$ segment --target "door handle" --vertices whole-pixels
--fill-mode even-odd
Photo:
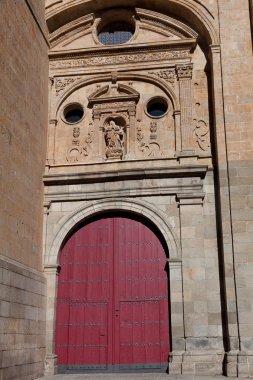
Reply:
[[[118,317],[119,315],[119,309],[116,309],[115,312],[115,316]]]

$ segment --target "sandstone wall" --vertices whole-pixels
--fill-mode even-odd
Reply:
[[[238,376],[252,376],[253,350],[253,323],[252,319],[253,307],[252,299],[253,289],[253,255],[252,251],[253,241],[253,185],[253,134],[252,130],[253,116],[253,85],[252,72],[253,68],[252,59],[252,43],[250,25],[249,1],[245,0],[238,2],[228,2],[224,0],[220,2],[220,27],[224,110],[227,155],[228,163],[220,161],[221,173],[221,190],[229,202],[231,217],[231,225],[226,224],[223,238],[227,248],[230,241],[229,235],[233,236],[231,240],[233,256],[226,256],[231,249],[225,250],[226,266],[231,275],[226,280],[229,287],[229,278],[235,281],[236,303],[232,300],[234,296],[231,292],[228,296],[228,308],[233,304],[234,310],[228,310],[229,321],[232,325],[231,334],[239,337],[239,344],[237,348],[232,341],[231,350],[239,348],[238,367]],[[229,192],[223,188],[227,186],[224,174],[227,170],[226,165],[228,165],[228,184]],[[227,214],[227,223],[230,216]]]
[[[48,65],[46,36],[44,35],[46,28],[44,20],[44,1],[1,0],[0,47],[1,52],[0,65],[1,74],[0,81],[0,146],[0,189],[1,193],[0,208],[0,305],[0,379],[34,379],[43,373],[45,338],[45,279],[42,273],[42,213],[43,191],[42,177],[44,170],[47,128],[47,111]]]

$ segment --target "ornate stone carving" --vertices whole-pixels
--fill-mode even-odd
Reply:
[[[121,126],[116,124],[114,120],[112,120],[104,126],[104,135],[106,147],[105,154],[107,159],[113,160],[114,159],[122,159],[124,154],[124,134],[125,136],[124,128]]]
[[[93,141],[93,136],[94,132],[92,131],[90,132],[89,132],[87,137],[85,138],[83,147],[82,148],[82,153],[86,158],[89,155],[90,147]]]
[[[150,125],[150,132],[151,132],[150,136],[150,140],[156,140],[157,138],[157,123],[156,121],[152,121]]]
[[[194,131],[195,137],[196,137],[196,141],[198,145],[201,150],[206,151],[210,149],[210,144],[209,129],[207,124],[204,120],[201,120],[197,121]]]
[[[80,134],[80,127],[74,127],[73,130],[73,137],[75,138],[79,138]]]
[[[133,101],[128,101],[124,102],[114,102],[99,104],[95,104],[93,108],[96,109],[107,109],[118,108],[122,107],[127,108],[131,106],[135,106],[135,102]]]
[[[144,134],[140,125],[140,124],[137,127],[137,140],[139,144],[138,143],[138,148],[140,152],[144,153],[146,156],[149,150],[149,146],[144,140]],[[139,122],[140,123],[140,119]]]
[[[182,65],[177,65],[177,71],[178,79],[185,79],[183,78],[191,79],[192,77],[193,65],[191,64],[186,64]]]
[[[155,141],[154,141],[157,137],[156,133],[157,129],[157,122],[151,122],[150,129],[151,133],[149,142],[145,142],[145,138],[144,134],[140,125],[137,126],[137,140],[139,143],[138,148],[141,153],[146,157],[155,158],[162,156],[160,145]]]
[[[166,60],[176,59],[181,58],[188,58],[190,54],[188,50],[169,50],[171,51],[154,52],[133,54],[123,54],[112,56],[97,57],[77,59],[70,60],[54,61],[50,63],[51,67],[60,68],[83,67],[106,65],[124,64],[128,63],[143,62],[155,61],[156,62]]]
[[[76,78],[70,77],[72,78],[64,78],[56,79],[55,86],[56,91],[56,95],[58,96],[60,92],[64,90],[67,87],[73,83],[80,79],[81,78]]]
[[[73,164],[78,162],[83,158],[87,157],[89,155],[90,151],[90,145],[92,144],[93,138],[93,131],[91,130],[88,134],[88,135],[85,139],[81,141],[79,140],[80,134],[80,128],[78,127],[74,127],[73,130],[73,135],[74,139],[72,141],[72,146],[68,151],[68,153],[66,158],[68,162]],[[90,127],[92,127],[92,125],[90,122]]]
[[[163,79],[168,82],[174,87],[175,86],[176,74],[175,69],[165,69],[167,70],[162,70],[149,72],[150,74],[155,75],[162,79]]]

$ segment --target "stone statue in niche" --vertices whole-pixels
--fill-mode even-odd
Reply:
[[[106,148],[105,154],[107,159],[122,159],[124,154],[124,134],[125,136],[124,127],[120,125],[119,125],[113,120],[112,120],[104,126],[104,136],[105,140]]]

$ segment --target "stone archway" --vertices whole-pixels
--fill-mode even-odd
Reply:
[[[166,244],[169,250],[169,257],[167,260],[168,273],[170,284],[170,291],[173,296],[170,298],[171,322],[171,335],[176,342],[176,346],[184,340],[183,329],[183,321],[180,329],[178,325],[178,313],[183,314],[182,292],[178,289],[182,289],[180,245],[176,236],[165,215],[145,202],[123,199],[125,200],[105,200],[97,202],[92,202],[84,207],[81,207],[63,220],[53,242],[48,250],[48,255],[46,256],[45,269],[48,281],[48,301],[47,312],[50,318],[47,318],[47,343],[46,374],[52,374],[57,373],[57,359],[54,346],[55,336],[55,320],[58,273],[59,269],[59,253],[64,242],[71,232],[82,222],[93,216],[97,216],[109,211],[118,211],[129,212],[137,217],[139,216],[152,222],[163,237]],[[172,350],[174,349],[172,339]],[[175,321],[177,326],[173,325]]]

